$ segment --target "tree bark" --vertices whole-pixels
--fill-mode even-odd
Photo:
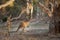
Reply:
[[[16,0],[10,0],[4,4],[0,5],[0,9],[3,8],[4,8],[11,5],[11,3],[12,3]]]
[[[53,15],[50,20],[49,29],[51,30],[48,32],[55,34],[60,33],[60,5],[57,7],[55,7],[53,13],[52,12]]]

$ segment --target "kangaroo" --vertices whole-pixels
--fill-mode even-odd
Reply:
[[[30,21],[28,20],[24,20],[26,21],[22,21],[18,28],[16,32],[20,29],[22,29],[23,32],[26,32],[26,30],[24,30],[25,28],[29,26]]]
[[[29,2],[27,2],[27,12],[28,14],[30,10],[31,18],[32,20],[33,9],[33,5]]]

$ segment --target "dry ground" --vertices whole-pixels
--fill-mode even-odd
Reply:
[[[38,34],[26,34],[24,33],[20,34],[19,32],[15,33],[17,32],[10,33],[10,36],[9,33],[5,32],[0,32],[0,40],[60,40],[60,37],[56,36],[57,37],[48,35],[48,33]]]

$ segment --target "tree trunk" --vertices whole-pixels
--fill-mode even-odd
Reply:
[[[55,33],[60,33],[60,4],[59,6],[54,8],[53,15],[50,19],[49,30],[50,28],[49,32],[52,33],[57,34]]]

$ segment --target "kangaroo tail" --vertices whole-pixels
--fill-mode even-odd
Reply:
[[[21,27],[21,26],[20,24],[16,31],[17,33]]]

